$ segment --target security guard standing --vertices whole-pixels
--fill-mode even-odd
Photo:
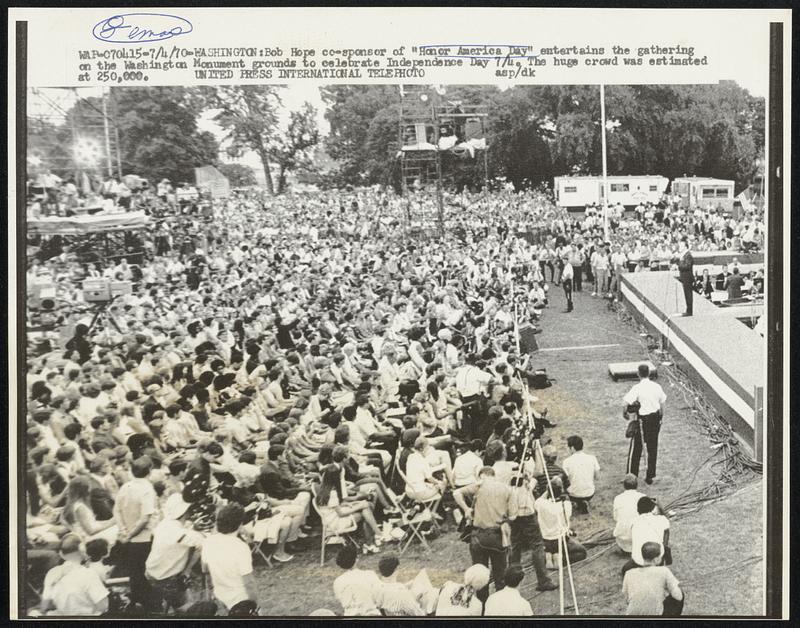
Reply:
[[[638,433],[633,436],[630,443],[627,467],[627,472],[638,476],[639,466],[643,445],[647,447],[647,470],[645,481],[649,486],[656,476],[658,437],[663,416],[666,396],[661,386],[650,379],[650,370],[648,364],[640,364],[638,369],[639,382],[624,396],[625,408],[635,404],[639,405],[638,416],[639,426]]]

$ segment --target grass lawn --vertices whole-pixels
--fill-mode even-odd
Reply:
[[[575,294],[575,311],[565,315],[563,294],[558,287],[552,287],[551,304],[542,321],[544,332],[537,337],[540,347],[531,364],[545,368],[556,381],[551,388],[537,392],[539,408],[549,407],[548,417],[558,425],[546,431],[560,453],[559,461],[568,454],[566,438],[575,433],[583,438],[586,451],[598,457],[602,474],[588,516],[574,516],[572,525],[581,540],[612,526],[612,499],[621,492],[628,446],[622,414],[622,397],[635,382],[613,382],[606,371],[608,362],[648,359],[636,330],[622,322],[604,301],[585,292]],[[762,483],[756,480],[729,498],[713,503],[672,523],[670,539],[674,555],[673,571],[684,585],[687,596],[684,615],[749,615],[763,613],[762,508]],[[643,483],[638,489],[665,504],[687,491],[704,487],[714,479],[708,463],[697,470],[714,452],[692,421],[690,409],[665,378],[660,379],[669,400],[660,434],[657,479],[651,487]],[[332,593],[332,580],[340,573],[334,562],[336,547],[330,547],[325,566],[319,566],[319,538],[309,539],[309,549],[297,555],[293,562],[270,569],[256,568],[265,612],[274,615],[305,615],[320,607],[342,612]],[[578,605],[582,615],[620,615],[625,611],[619,569],[626,559],[609,545],[590,550],[588,560],[575,566],[574,574]],[[431,542],[430,552],[414,544],[401,558],[400,580],[411,580],[422,567],[426,569],[435,587],[449,580],[458,580],[470,563],[468,548],[452,531]],[[556,615],[559,611],[558,591],[537,593],[534,573],[529,573],[519,589],[531,602],[535,615]],[[380,554],[363,557],[360,568],[376,569]]]

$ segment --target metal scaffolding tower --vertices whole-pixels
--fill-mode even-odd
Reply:
[[[85,97],[80,88],[30,88],[28,118],[29,134],[38,134],[40,139],[51,137],[53,143],[59,140],[50,133],[53,126],[69,125],[72,146],[68,157],[58,157],[56,151],[48,150],[48,144],[40,146],[41,155],[36,155],[44,166],[63,171],[72,171],[78,180],[83,172],[90,170],[101,176],[122,176],[122,171],[119,128],[116,123],[116,104],[112,94],[107,88],[102,88],[99,96],[91,95],[100,100],[98,105]],[[91,167],[75,156],[75,148],[82,142],[88,141],[97,144],[99,148],[99,161]]]
[[[436,231],[441,238],[445,233],[445,219],[443,193],[443,165],[442,158],[444,154],[456,154],[454,146],[445,147],[441,141],[443,135],[464,138],[466,125],[470,123],[481,137],[485,139],[485,122],[488,116],[487,108],[479,105],[464,105],[459,102],[446,100],[444,90],[422,85],[400,85],[400,111],[398,133],[398,142],[400,149],[402,194],[409,199],[409,192],[434,185],[436,190],[436,211],[434,215],[421,204],[412,208],[410,200],[406,207],[406,223],[420,222],[424,233]],[[483,148],[484,183],[488,178],[488,165],[487,150]]]

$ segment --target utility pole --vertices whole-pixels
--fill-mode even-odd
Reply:
[[[102,108],[104,127],[105,146],[106,152],[107,169],[109,178],[113,176],[113,170],[111,157],[108,119],[107,102],[107,96],[106,89],[102,87]]]
[[[116,100],[113,96],[113,92],[109,91],[109,96],[111,100],[111,105],[115,139],[115,147],[117,171],[120,181],[122,178],[121,158],[120,139],[118,121],[118,112]]]
[[[439,125],[439,118],[437,109],[438,105],[438,98],[434,98],[431,105],[432,111],[432,117],[434,125],[435,161],[436,173],[436,180],[437,202],[438,207],[437,216],[439,236],[442,240],[445,236],[445,228],[442,183],[441,153],[439,149],[440,130]]]
[[[607,156],[606,133],[605,98],[604,85],[600,83],[601,119],[602,159],[603,181],[603,219],[604,241],[609,241],[608,197],[609,193],[607,178]]]

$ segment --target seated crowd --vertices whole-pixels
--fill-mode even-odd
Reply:
[[[266,212],[262,201],[240,196],[215,207],[222,228],[182,220],[184,241],[179,245],[154,229],[144,262],[82,265],[67,250],[29,266],[29,280],[56,283],[62,312],[57,335],[31,338],[25,374],[28,402],[26,434],[27,584],[39,596],[39,613],[69,615],[195,613],[270,614],[253,578],[253,557],[275,566],[312,547],[304,539],[322,536],[322,544],[343,544],[336,562],[351,571],[359,553],[379,553],[389,544],[432,536],[443,518],[461,522],[458,509],[488,469],[496,480],[514,486],[518,507],[518,550],[496,597],[474,596],[488,585],[488,573],[474,566],[462,583],[449,583],[434,596],[422,577],[417,583],[419,614],[468,614],[463,609],[525,608],[512,591],[521,580],[520,551],[531,544],[524,517],[538,514],[544,561],[533,557],[540,589],[553,588],[546,569],[554,565],[558,539],[569,526],[573,500],[582,512],[593,494],[597,462],[574,436],[562,470],[552,445],[538,458],[524,457],[531,438],[550,425],[527,388],[541,377],[516,348],[515,322],[537,324],[547,303],[543,270],[550,261],[548,243],[532,243],[518,232],[524,224],[545,231],[555,247],[604,249],[596,227],[558,226],[559,214],[541,193],[496,196],[510,219],[476,218],[442,244],[423,240],[404,244],[402,222],[390,211],[376,230],[369,218],[379,202],[399,210],[399,202],[369,190],[348,206],[333,194],[276,199]],[[352,581],[333,587],[347,615],[379,610],[390,615],[402,592],[393,578],[398,559],[387,555],[378,578],[390,602],[365,606]],[[78,287],[82,278],[99,275],[133,282],[132,292],[113,301],[97,325]],[[570,535],[567,549],[574,561],[586,556],[585,549]],[[415,527],[415,517],[433,502],[430,525]]]

